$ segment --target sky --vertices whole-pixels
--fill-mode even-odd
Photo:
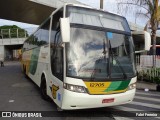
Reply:
[[[27,24],[19,22],[17,22],[6,20],[0,19],[0,26],[7,25],[16,25],[20,27],[30,31],[38,27],[37,25]],[[104,0],[104,10],[107,11],[115,13],[117,13],[118,9],[117,11],[117,4],[116,0]],[[135,23],[136,20],[136,24],[138,24],[143,27],[145,24],[143,23],[145,23],[143,19],[135,19],[135,18],[132,14],[128,14],[124,16],[126,17],[128,21]],[[86,4],[91,6],[95,8],[99,8],[100,2],[100,0],[76,0],[78,1]]]
[[[138,18],[134,16],[134,12],[132,11],[131,10],[129,14],[123,14],[123,15],[121,14],[122,16],[125,16],[128,21],[131,22],[135,23],[143,27],[143,25],[144,27],[146,22],[147,24],[147,20],[143,18],[139,17]],[[104,10],[110,12],[116,13],[116,14],[120,14],[120,13],[118,13],[117,2],[117,0],[104,0]],[[100,8],[100,0],[76,0],[81,2],[89,5],[96,8]]]

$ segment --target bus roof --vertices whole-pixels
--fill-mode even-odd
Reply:
[[[95,10],[109,13],[115,15],[122,17],[126,19],[125,17],[117,13],[116,13],[109,11],[103,10],[105,9],[100,9],[96,8],[86,5],[77,4],[73,3],[65,3],[64,6],[61,7],[68,6],[74,6],[87,8]]]

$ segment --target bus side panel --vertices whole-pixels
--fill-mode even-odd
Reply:
[[[48,89],[47,87],[48,91],[48,94],[56,104],[60,107],[62,106],[63,94],[64,90],[63,86],[63,82],[59,80],[59,79],[52,75],[52,72],[49,72],[48,79]]]
[[[47,87],[47,93],[54,102],[55,102],[60,108],[62,104],[63,88],[63,82],[61,81],[57,78],[52,75],[50,64],[50,60],[49,45],[48,45],[33,49],[32,50],[26,51],[23,53],[22,62],[22,66],[23,64],[26,68],[26,73],[29,77],[30,78],[40,87],[42,74],[44,74],[46,79]]]
[[[28,51],[23,52],[22,57],[22,66],[24,71],[28,76],[30,64],[32,52],[32,50],[28,50]]]
[[[40,66],[39,63],[39,59],[40,55],[41,47],[37,47],[37,48],[29,50],[24,52],[22,58],[22,63],[25,69],[27,76],[33,80],[38,86],[40,86],[41,78],[40,80],[41,76],[42,75],[40,75],[38,70]],[[43,66],[42,68],[44,68]]]
[[[27,51],[26,53],[28,54],[28,58],[25,60],[24,61],[26,62],[24,62],[26,66],[27,75],[40,87],[42,74],[44,74],[46,79],[46,83],[47,81],[47,77],[48,67],[49,61],[49,57],[48,53],[49,53],[48,45],[40,47]]]

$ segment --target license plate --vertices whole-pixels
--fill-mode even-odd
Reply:
[[[103,98],[102,103],[109,103],[114,102],[114,98],[109,98],[111,99],[104,99]]]

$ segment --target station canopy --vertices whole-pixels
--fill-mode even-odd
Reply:
[[[81,3],[75,0],[0,0],[0,19],[3,19],[15,21],[26,23],[34,24],[39,25],[57,8],[58,8],[64,4],[65,3],[72,3],[81,4]]]

